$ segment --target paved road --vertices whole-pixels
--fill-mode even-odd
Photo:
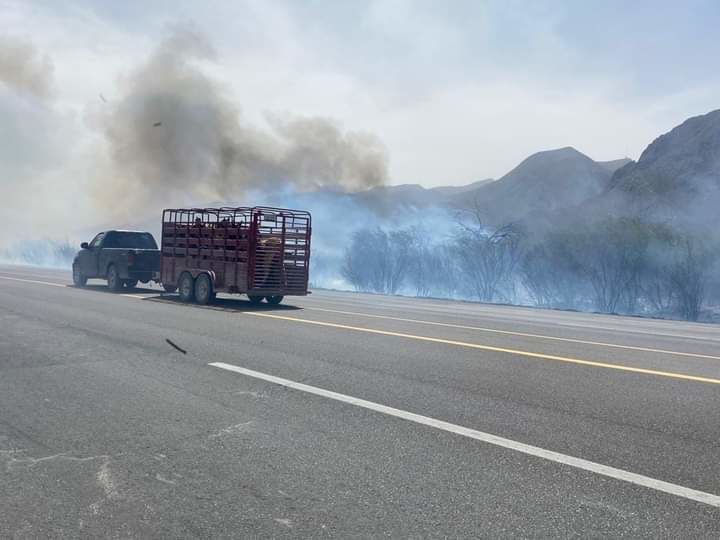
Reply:
[[[70,286],[68,272],[3,266],[0,275],[0,537],[415,537],[720,537],[720,329],[714,326],[517,308],[319,291],[276,308],[252,306],[238,297],[221,297],[213,307],[189,306],[149,288],[112,295],[99,282],[81,290]]]

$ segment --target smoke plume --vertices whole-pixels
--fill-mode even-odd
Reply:
[[[40,55],[32,44],[18,39],[0,35],[0,82],[19,94],[29,94],[37,98],[47,98],[51,92],[51,85],[53,74],[53,64],[47,56]]]
[[[109,103],[110,111],[102,120],[105,137],[109,145],[110,168],[98,186],[99,199],[116,207],[122,200],[128,203],[211,200],[241,196],[249,190],[270,191],[281,186],[290,186],[301,191],[327,187],[342,191],[355,191],[384,183],[387,175],[387,153],[382,143],[370,134],[343,131],[329,119],[268,115],[268,128],[261,129],[245,122],[238,107],[228,98],[221,84],[209,76],[203,68],[206,63],[216,61],[215,51],[202,35],[188,29],[176,29],[164,39],[148,59],[131,74],[122,87],[119,102]]]
[[[0,231],[0,250],[18,239],[19,235],[45,235],[57,229],[57,223],[52,224],[62,197],[57,195],[68,191],[72,183],[67,181],[60,171],[67,155],[67,140],[71,130],[67,129],[63,115],[57,110],[52,93],[54,82],[53,65],[49,57],[38,52],[32,43],[0,35],[0,200],[3,210],[4,225]]]

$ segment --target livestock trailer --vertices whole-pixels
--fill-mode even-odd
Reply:
[[[204,305],[212,301],[218,292],[247,294],[252,303],[258,303],[265,299],[268,303],[277,304],[286,296],[308,294],[311,227],[311,216],[309,212],[289,209],[256,206],[242,207],[164,209],[162,222],[160,281],[167,292],[179,291],[180,299],[187,302],[195,301]]]

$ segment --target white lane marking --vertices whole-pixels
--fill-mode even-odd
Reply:
[[[31,277],[51,279],[71,279],[72,276],[70,272],[58,272],[58,274],[45,274],[37,272],[32,270],[28,272],[17,272],[6,270],[0,269],[1,274],[6,274],[25,277]],[[65,273],[65,275],[61,274]]]
[[[571,328],[602,330],[638,334],[643,336],[679,338],[684,339],[718,341],[715,335],[689,335],[677,329],[677,325],[690,326],[695,330],[711,331],[713,325],[668,319],[651,319],[642,317],[620,316],[587,312],[567,312],[560,310],[519,306],[484,304],[479,302],[444,300],[441,302],[455,302],[445,307],[452,308],[453,312],[470,316],[488,316],[507,323],[526,322],[534,322],[541,316],[547,324]],[[417,310],[445,316],[447,311],[425,304],[426,299],[405,297],[409,300],[417,300],[421,305],[411,307]],[[389,309],[407,309],[409,304],[389,304],[375,300],[366,307]],[[309,298],[312,302],[325,300],[322,296]],[[573,316],[573,323],[567,319],[568,314]],[[639,325],[648,325],[647,329],[637,327]],[[529,320],[521,320],[520,316],[525,316]],[[330,298],[329,302],[340,302]],[[667,326],[674,326],[671,331]],[[378,299],[384,295],[376,295]],[[609,325],[617,322],[615,326]],[[512,310],[511,314],[506,310]]]
[[[596,346],[622,349],[654,353],[716,360],[720,360],[720,356],[709,355],[643,347],[617,344],[611,343],[560,337],[489,328],[455,324],[406,318],[349,311],[312,307],[303,308],[312,311],[317,311],[363,317],[390,320],[443,327],[478,331],[482,332],[550,340]]]
[[[350,326],[334,323],[289,317],[256,312],[240,312],[246,315],[279,319],[337,328],[398,337],[402,337],[419,340],[467,347],[519,355],[530,357],[560,361],[578,364],[661,376],[716,384],[720,384],[720,379],[715,379],[691,375],[638,368],[616,364],[605,363],[531,352],[483,345],[423,336]],[[64,287],[68,287],[69,285],[32,280],[13,278],[0,275],[0,279]],[[149,297],[135,294],[118,293],[117,296],[139,299],[144,299]],[[445,327],[446,323],[435,323]]]
[[[70,287],[70,283],[57,283],[41,281],[24,279],[14,278],[0,275],[0,279],[4,279],[14,281],[23,282],[46,285],[66,288]],[[126,293],[119,293],[115,296],[121,296],[131,298],[143,299],[147,297],[145,296],[136,294]],[[155,293],[159,291],[149,291],[151,293]]]
[[[609,363],[564,356],[552,355],[523,350],[499,347],[461,341],[375,329],[287,316],[273,315],[268,313],[254,312],[239,312],[245,315],[282,320],[353,331],[415,340],[507,354],[536,359],[552,361],[636,373],[720,385],[720,380],[701,376],[636,367],[620,364]]]
[[[65,287],[68,285],[64,283],[56,283],[43,281],[24,279],[8,277],[9,276],[0,276],[0,279],[10,280],[12,281],[23,282],[53,286],[60,287]]]
[[[720,360],[719,356],[706,355],[694,353],[630,346],[600,342],[590,341],[527,333],[461,325],[414,319],[410,319],[348,311],[313,307],[305,307],[304,309],[372,318],[387,319],[415,323],[495,333],[568,342],[648,352],[716,360]],[[13,278],[6,276],[0,276],[1,279],[55,286],[69,286],[69,283],[63,284],[33,280]],[[670,334],[661,334],[669,337],[693,339],[705,339],[692,336],[678,336]],[[145,296],[129,294],[120,294],[127,297],[142,299],[146,298]],[[603,327],[597,327],[596,329],[616,330]],[[569,325],[584,328],[588,327],[580,325]],[[153,290],[149,292],[162,292]],[[639,332],[645,334],[648,332]]]
[[[651,489],[720,508],[720,496],[696,490],[598,463],[533,446],[462,426],[343,394],[221,362],[213,362],[208,365],[296,390],[345,403],[473,439],[490,444],[576,468]]]

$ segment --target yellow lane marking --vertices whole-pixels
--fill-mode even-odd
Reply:
[[[623,371],[712,384],[720,384],[720,379],[696,376],[678,373],[661,371],[573,358],[490,346],[473,343],[395,332],[339,324],[264,313],[246,311],[241,313],[248,315],[298,322],[315,325],[362,332],[451,345],[488,351],[505,353],[534,358]],[[62,287],[68,287],[64,284],[15,278],[0,275],[0,279]],[[146,297],[130,294],[122,294],[121,296],[142,299]]]
[[[628,366],[539,353],[491,346],[474,343],[403,333],[340,324],[257,312],[246,311],[242,314],[260,317],[297,322],[314,325],[368,333],[457,346],[468,348],[509,354],[533,358],[574,364],[643,374],[690,381],[707,383],[720,385],[720,379],[711,378]]]
[[[716,360],[720,360],[720,356],[709,355],[643,347],[615,344],[611,343],[560,337],[488,328],[447,323],[389,316],[313,307],[305,307],[310,311],[320,311],[324,312],[381,319],[452,328],[471,330],[483,332],[550,340],[580,344],[654,353],[707,359]]]
[[[0,279],[2,279],[14,281],[31,283],[47,285],[61,287],[66,287],[67,285],[63,283],[57,283],[26,279],[14,278],[6,276],[0,276]]]

